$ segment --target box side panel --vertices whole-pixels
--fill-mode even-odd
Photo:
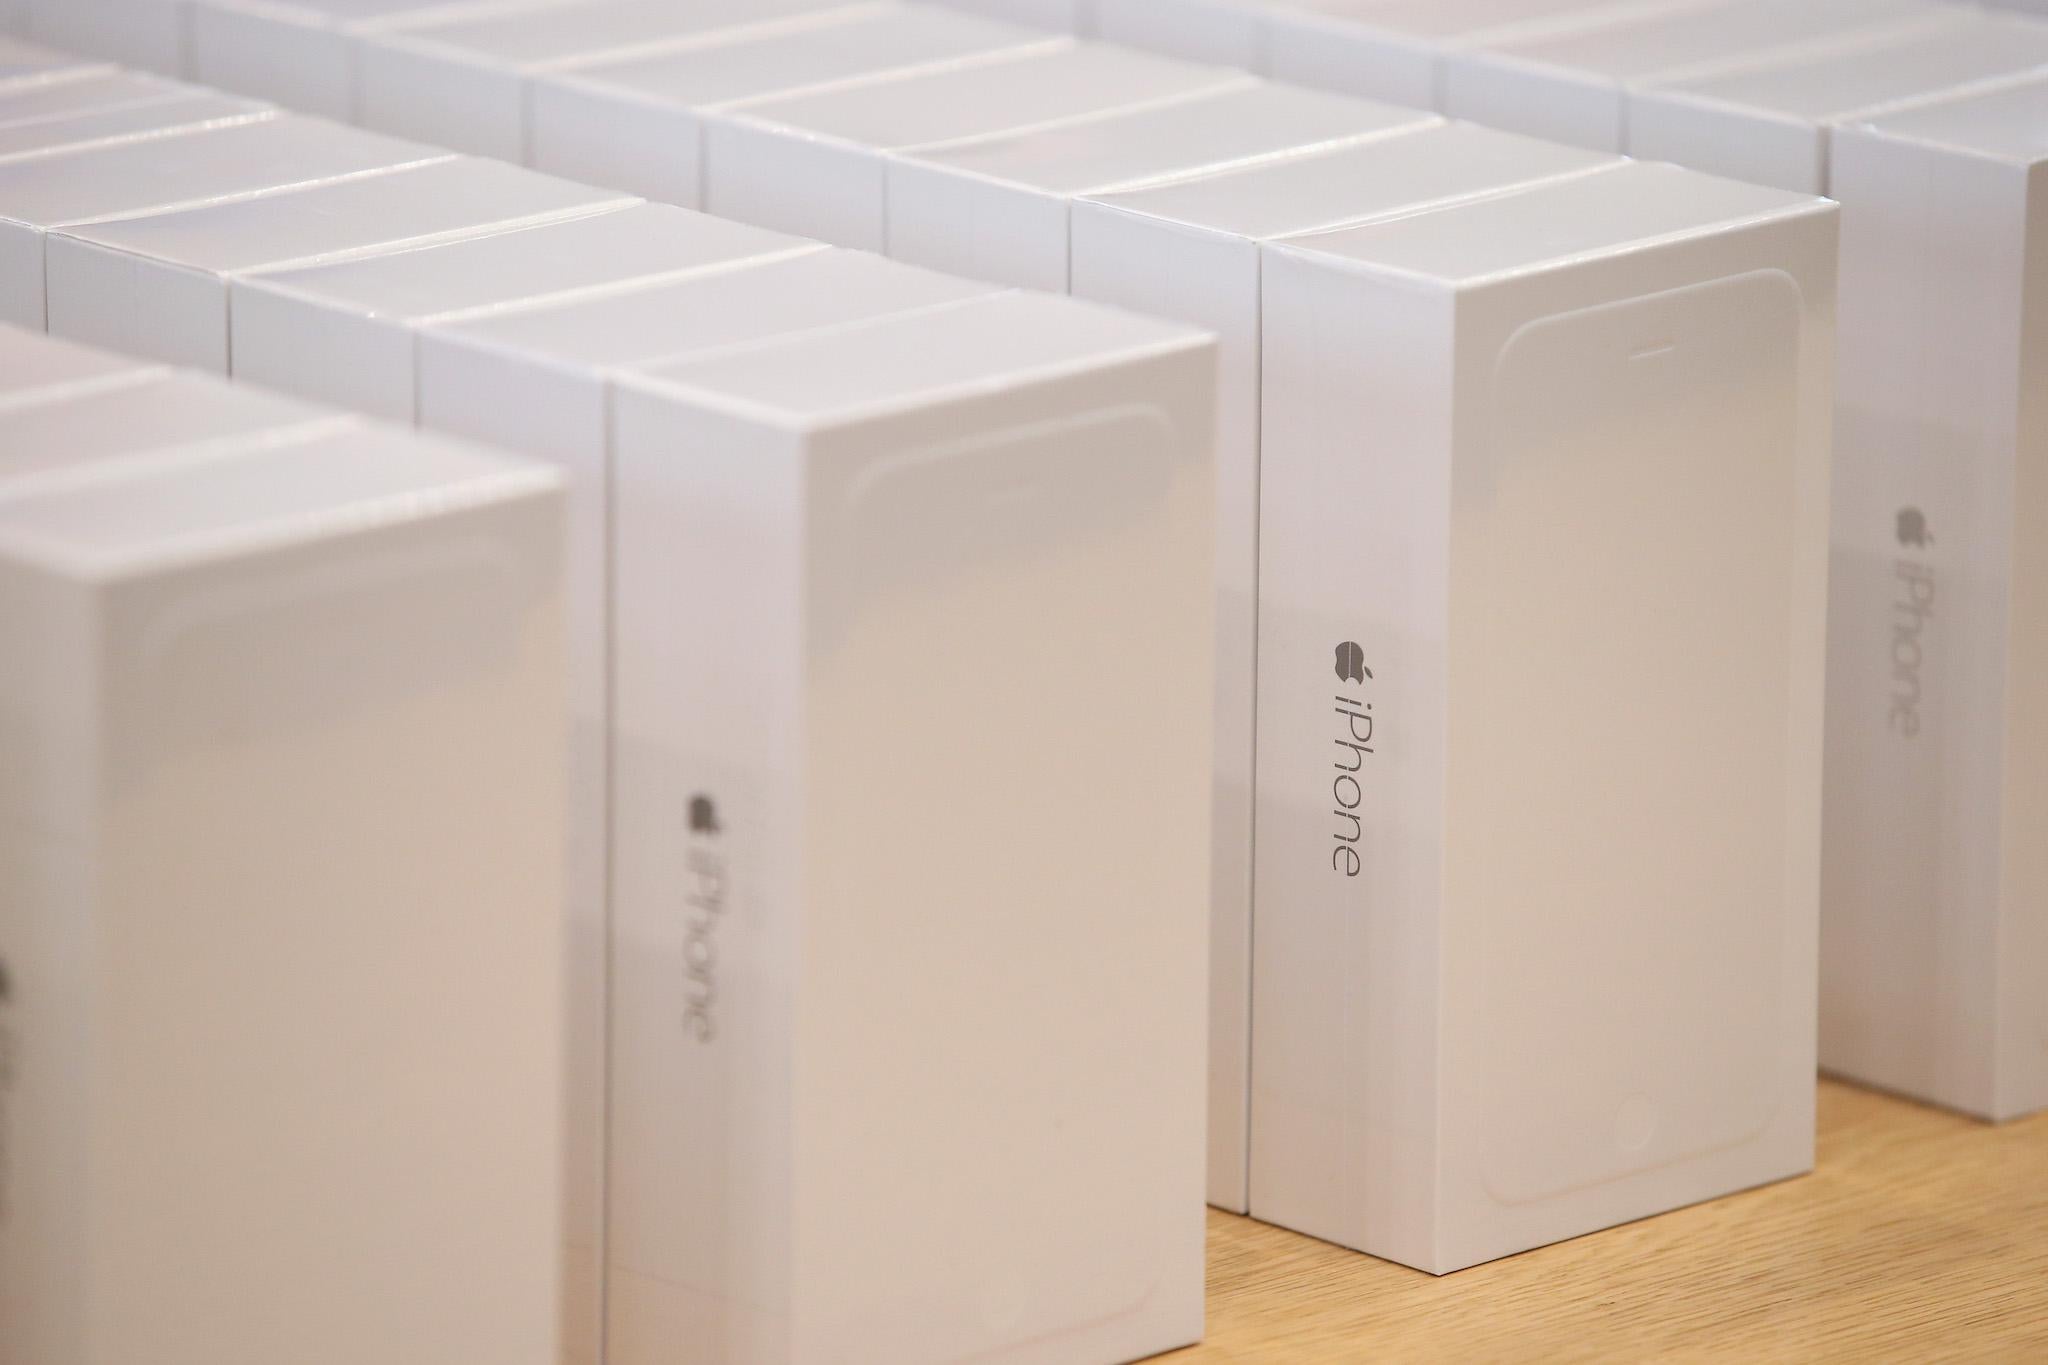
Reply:
[[[88,1359],[92,1314],[89,1165],[95,1070],[92,1016],[100,995],[93,961],[100,921],[94,868],[98,860],[97,602],[91,591],[55,580],[21,563],[0,558],[0,637],[12,642],[0,659],[0,840],[0,1360],[68,1364]]]
[[[1847,132],[1839,137],[1838,173],[1844,198],[1841,375],[1829,676],[1828,786],[1823,925],[1822,1061],[1832,1071],[1984,1115],[1994,1104],[2002,772],[2015,523],[2014,388],[2024,224],[2020,179],[2011,169],[1904,142]]]
[[[695,116],[685,107],[608,93],[573,79],[536,78],[531,85],[531,165],[538,170],[647,197],[652,200],[694,208],[702,202],[700,133]]]
[[[1692,99],[1653,88],[1630,90],[1627,99],[1626,152],[1641,159],[1669,161],[1701,171],[1796,192],[1819,194],[1828,193],[1828,142],[1825,130],[1803,120]]]
[[[280,103],[299,112],[352,122],[356,106],[352,40],[340,28],[305,15],[275,14],[199,3],[191,10],[189,43],[192,79],[208,85]]]
[[[47,327],[44,255],[44,234],[40,229],[17,223],[0,223],[0,321],[40,332]]]
[[[1073,292],[1076,296],[1202,327],[1217,335],[1216,622],[1211,941],[1209,1202],[1232,1212],[1246,1212],[1252,913],[1252,794],[1257,634],[1259,475],[1259,248],[1248,240],[1184,230],[1154,220],[1083,202],[1073,209]]]
[[[796,1358],[855,1362],[1133,1359],[1187,1344],[1200,1334],[1211,694],[1211,357],[1205,347],[1026,384],[835,433],[814,460],[810,515],[806,926],[798,992]]]
[[[29,0],[27,36],[49,46],[170,76],[188,76],[187,39],[190,14],[187,0]]]
[[[887,248],[885,172],[879,152],[832,142],[808,139],[714,115],[705,119],[704,205],[712,213],[756,226],[806,236],[838,246],[881,252]]]
[[[1253,948],[1250,1195],[1252,1215],[1425,1269],[1436,1257],[1440,926],[1452,373],[1451,295],[1429,284],[1378,281],[1313,258],[1267,247],[1264,262],[1258,713]]]
[[[941,166],[891,158],[887,164],[888,252],[892,257],[916,265],[1016,287],[1063,293],[1068,289],[1068,195],[994,183]]]
[[[383,419],[410,425],[415,420],[415,339],[411,328],[401,319],[369,316],[267,287],[259,280],[240,279],[230,282],[230,371],[238,378]]]
[[[2037,832],[2048,828],[2048,701],[2041,680],[2048,675],[2048,233],[2048,163],[2031,169],[2027,199],[2028,253],[2021,299],[2024,312],[2020,350],[2018,431],[2014,509],[2010,652],[2008,658],[2004,865],[2001,890],[2003,917],[1999,1117],[2008,1117],[2048,1107],[2048,844]]]
[[[1276,80],[1423,109],[1438,108],[1443,58],[1420,42],[1405,42],[1377,32],[1366,24],[1275,14],[1268,19],[1266,73]]]
[[[550,493],[139,577],[122,584],[110,615],[109,819],[102,1045],[106,1064],[94,1229],[98,1267],[109,1287],[95,1317],[104,1359],[214,1365],[224,1360],[504,1362],[549,1365],[556,1359],[561,1176],[563,706],[558,496]]]
[[[1257,4],[1234,0],[1094,0],[1094,37],[1189,60],[1262,72],[1265,66],[1265,21]]]
[[[456,151],[523,164],[526,151],[525,76],[516,69],[457,59],[406,45],[404,40],[360,39],[358,56],[359,106],[355,119],[365,128],[411,138]]]
[[[1452,117],[1466,119],[1526,135],[1605,152],[1624,151],[1624,94],[1617,84],[1596,75],[1496,58],[1482,53],[1452,53],[1446,65],[1444,112]]]
[[[228,284],[220,276],[111,249],[54,232],[46,240],[49,330],[52,334],[130,354],[223,375],[229,370]]]
[[[617,395],[615,904],[611,951],[611,1074],[607,1358],[615,1365],[765,1365],[790,1359],[794,983],[807,925],[808,858],[798,795],[807,779],[800,643],[804,562],[800,461],[787,436],[634,392]]]

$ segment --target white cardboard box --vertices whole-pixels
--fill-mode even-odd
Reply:
[[[1628,115],[1629,151],[1755,182],[1815,193],[1827,193],[1831,129],[1937,98],[1968,84],[2027,78],[2048,72],[2048,25],[2036,19],[1985,13],[1939,31],[1825,56],[1761,63],[1743,71],[1630,91]]]
[[[1032,130],[893,160],[886,166],[888,251],[900,260],[1008,284],[1065,293],[1069,284],[1069,209],[1080,196],[1114,192],[1280,157],[1305,154],[1432,121],[1427,113],[1262,82],[1184,101],[1047,129]]]
[[[531,86],[530,158],[534,167],[692,207],[702,203],[702,111],[732,107],[797,91],[814,92],[850,83],[862,83],[1030,50],[1055,52],[1069,40],[924,5],[871,4],[825,11],[806,23],[731,31],[651,55],[535,77]]]
[[[287,116],[252,115],[220,127],[200,125],[167,135],[90,146],[55,156],[0,162],[0,319],[39,328],[45,324],[45,241],[49,232],[153,211],[251,196],[325,179],[441,159],[447,154],[316,120]]]
[[[627,55],[730,28],[782,22],[829,6],[829,0],[586,0],[577,4],[534,7],[357,38],[361,84],[357,115],[366,126],[407,133],[464,151],[519,162],[527,160],[526,104],[532,75]]]
[[[1597,150],[1625,151],[1627,91],[1634,86],[1695,78],[1800,51],[1824,56],[1832,49],[1930,32],[1968,21],[1973,12],[1959,5],[1921,0],[1724,0],[1710,5],[1661,13],[1565,36],[1487,44],[1455,54],[1445,70],[1445,113]]]
[[[1626,164],[1511,194],[1265,247],[1257,807],[1250,1204],[1254,1216],[1439,1273],[1811,1169],[1835,229],[1833,205],[1658,165]]]
[[[193,79],[245,94],[276,100],[304,113],[355,122],[359,113],[358,39],[445,19],[480,17],[498,8],[513,10],[532,7],[536,0],[191,0],[188,43],[188,70]]]
[[[611,628],[617,487],[611,438],[611,379],[619,366],[964,297],[985,289],[878,260],[756,233],[764,252],[637,287],[594,292],[559,303],[425,324],[418,342],[421,423],[432,429],[479,439],[551,462],[564,472],[570,496],[570,630],[577,662],[571,676],[578,733],[572,850],[590,850],[578,863],[577,922],[591,931],[579,940],[577,1000],[589,1010],[572,1084],[580,1113],[593,1117],[573,1137],[579,1148],[591,1144],[577,1175],[593,1177],[572,1205],[572,1218],[586,1228],[602,1223],[606,1198],[603,1171],[620,1178],[616,1158],[606,1161],[599,1115],[622,1081],[605,1058],[607,953],[617,931],[604,912],[616,900],[604,872],[621,854],[616,830],[612,661],[619,646]],[[595,1282],[601,1274],[595,1236],[578,1240],[579,1276]],[[595,1329],[598,1300],[586,1296],[580,1310]]]
[[[323,182],[287,192],[54,231],[46,243],[47,318],[53,334],[224,374],[230,361],[230,283],[234,278],[488,230],[582,215],[637,201],[481,158],[451,157]]]
[[[1251,939],[1253,735],[1257,625],[1261,241],[1456,200],[1597,167],[1609,158],[1422,115],[1419,126],[1358,145],[1169,185],[1080,201],[1073,210],[1073,290],[1075,295],[1201,326],[1219,336],[1216,788],[1211,963],[1210,1203],[1242,1213],[1246,1208]]]
[[[2048,1106],[2048,870],[2040,832],[2048,826],[2048,724],[2040,679],[2048,673],[2048,205],[2048,83],[2033,83],[1838,128],[1833,139],[1833,189],[1843,203],[1841,378],[1822,969],[1821,1061],[1831,1072],[1998,1120]]]
[[[812,95],[799,95],[706,114],[705,177],[707,208],[726,216],[851,247],[880,251],[886,247],[886,168],[891,155],[1076,121],[1253,85],[1249,76],[1093,43]]]
[[[34,40],[97,59],[112,61],[170,77],[187,74],[187,39],[190,0],[25,0],[25,33]]]
[[[416,418],[421,337],[429,328],[528,308],[596,301],[700,274],[822,248],[667,207],[643,205],[337,264],[235,281],[233,307],[236,372],[293,391],[338,398],[363,410]],[[536,430],[501,429],[513,446],[537,450],[569,469],[565,578],[571,651],[570,918],[566,1340],[571,1361],[598,1359],[604,1164],[608,812],[607,480],[603,441],[566,450],[539,438],[574,420],[575,411],[553,411],[519,387],[483,398],[533,416]],[[688,317],[656,317],[652,322],[687,326]]]
[[[610,1353],[613,1362],[1121,1362],[1188,1343],[1201,1333],[1203,1032],[1209,698],[1210,344],[1198,334],[1041,296],[1002,294],[675,366],[621,386],[616,406],[619,825]]]
[[[17,645],[0,654],[0,1028],[10,1061],[0,1093],[8,1151],[0,1241],[0,1361],[198,1365],[260,1360],[349,1365],[368,1360],[553,1365],[558,1196],[561,682],[558,497],[551,474],[470,450],[350,421],[320,434],[246,436],[240,445],[0,477],[0,633]],[[52,400],[98,428],[149,385]],[[66,433],[43,413],[34,438],[61,457]],[[0,426],[39,405],[17,400]]]

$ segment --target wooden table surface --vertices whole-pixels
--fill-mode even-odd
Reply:
[[[1999,1128],[1830,1082],[1820,1089],[1818,1167],[1813,1175],[1552,1246],[1439,1279],[1240,1218],[1210,1213],[1208,1342],[1164,1358],[1176,1365],[1218,1361],[1338,1362],[1695,1361],[2048,1361],[2048,1115]]]

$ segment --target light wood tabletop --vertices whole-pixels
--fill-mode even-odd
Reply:
[[[1703,1361],[2048,1361],[2048,1116],[1998,1127],[1825,1081],[1820,1089],[1817,1173],[1438,1278],[1229,1215],[1210,1213],[1208,1340],[1204,1345],[1163,1358],[1175,1365],[1220,1361],[1332,1362]]]

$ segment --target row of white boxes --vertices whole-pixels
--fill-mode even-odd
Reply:
[[[1484,0],[1298,5],[1259,0],[1096,0],[1074,19],[1095,31],[1353,94],[1384,96],[1596,150],[1627,153],[1838,199],[1843,211],[1822,965],[1821,1061],[1829,1071],[1991,1119],[2048,1107],[2048,862],[2036,833],[2048,820],[2048,502],[2048,129],[2048,23],[1920,0],[1679,0],[1619,6],[1576,0]]]
[[[1210,1192],[1214,1201],[1439,1272],[1809,1168],[1812,1158],[1814,992],[1835,213],[1821,200],[1510,136],[1445,119],[908,5],[867,5],[710,32],[701,6],[589,1],[349,25],[277,18],[262,69],[275,81],[297,51],[341,51],[344,103],[366,121],[533,152],[535,161],[1006,281],[1043,283],[1202,323],[1222,334]],[[536,439],[515,382],[496,382],[472,408],[513,448]],[[376,72],[396,53],[426,111],[412,124]],[[202,44],[208,0],[193,8],[191,66],[219,73],[225,58]],[[587,332],[612,336],[618,322],[589,309]],[[1250,953],[1255,822],[1258,953]],[[572,138],[545,111],[575,106]],[[1252,814],[1256,675],[1258,815]]]
[[[1128,1360],[1200,1336],[1214,343],[1196,330],[961,280],[296,115],[19,47],[0,50],[0,289],[14,318],[410,421],[504,439],[565,476],[568,703],[543,686],[554,581],[477,535],[337,566],[321,532],[375,527],[348,509],[235,531],[207,521],[207,499],[242,499],[175,414],[111,405],[112,380],[0,404],[0,466],[74,463],[99,422],[171,448],[138,509],[175,517],[162,558],[74,557],[35,518],[86,519],[59,498],[0,512],[1,603],[55,642],[8,658],[8,735],[42,759],[9,793],[0,920],[16,1090],[5,1099],[10,1215],[0,1226],[0,1360],[12,1365],[555,1361],[554,1229],[567,1242],[567,1360]],[[568,1130],[560,1128],[556,981],[535,974],[536,901],[562,901],[538,765],[570,743]],[[303,572],[258,552],[285,535],[316,542]],[[114,539],[140,495],[89,510]],[[424,481],[408,507],[461,510]]]

